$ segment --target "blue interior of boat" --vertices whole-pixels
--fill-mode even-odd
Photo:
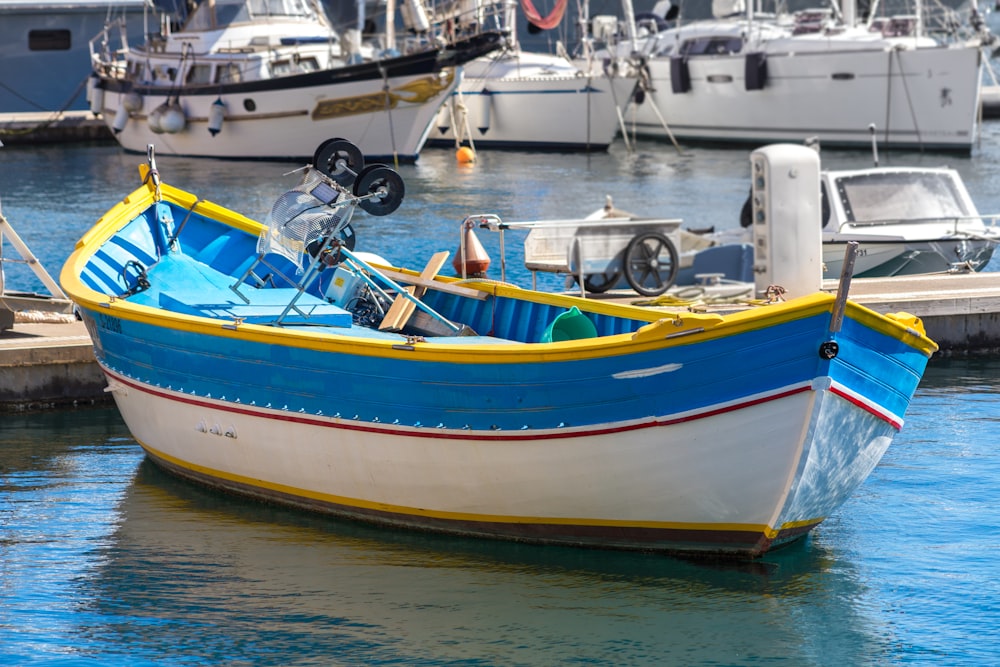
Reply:
[[[466,326],[478,335],[468,336],[447,329],[429,334],[404,328],[402,332],[380,331],[369,322],[359,325],[359,315],[351,303],[331,303],[320,290],[331,281],[329,268],[301,294],[291,281],[297,279],[296,266],[284,257],[269,254],[266,261],[278,270],[266,274],[257,286],[251,277],[236,290],[232,289],[257,258],[257,237],[170,204],[157,204],[139,216],[100,247],[80,276],[86,284],[97,291],[148,306],[191,315],[294,328],[331,327],[330,333],[405,342],[407,335],[417,333],[436,343],[542,342],[552,335],[551,326],[572,307],[537,298],[527,291],[519,299],[484,293],[478,299],[430,288],[420,299],[424,304],[450,322]],[[559,334],[565,340],[629,333],[658,318],[654,311],[644,320],[578,309],[572,318],[577,325]]]

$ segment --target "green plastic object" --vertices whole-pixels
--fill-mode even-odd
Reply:
[[[592,321],[575,306],[556,317],[543,333],[541,339],[543,343],[592,338],[597,337],[597,330]]]

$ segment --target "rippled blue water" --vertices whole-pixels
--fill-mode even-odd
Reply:
[[[1000,457],[996,445],[1000,427],[1000,360],[933,360],[900,433],[873,475],[845,506],[804,540],[752,564],[714,565],[662,557],[475,541],[379,529],[286,511],[212,493],[166,476],[146,461],[113,408],[16,415],[0,418],[0,663],[42,665],[970,665],[996,664],[1000,650]],[[484,152],[473,169],[458,168],[450,151],[427,151],[418,165],[401,168],[409,194],[400,212],[387,219],[357,218],[360,247],[406,264],[422,264],[435,250],[458,248],[458,223],[469,212],[496,212],[509,221],[586,215],[611,194],[618,205],[641,214],[679,216],[692,225],[733,226],[747,189],[746,151],[692,150],[678,156],[668,145],[644,144],[635,156],[619,148],[598,157]],[[137,184],[136,157],[109,146],[0,149],[0,201],[8,218],[53,274],[90,223]],[[287,164],[159,159],[163,179],[260,218],[291,181]],[[983,212],[1000,211],[1000,127],[992,124],[973,158],[891,155],[887,161],[958,166]],[[508,279],[526,283],[518,242],[507,239]],[[868,164],[865,153],[827,154],[826,164]],[[36,290],[32,275],[7,271],[10,286]],[[494,259],[493,277],[498,277],[498,238],[479,235]]]

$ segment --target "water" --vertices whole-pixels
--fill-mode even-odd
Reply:
[[[751,564],[710,564],[658,556],[497,543],[392,531],[264,506],[204,490],[161,473],[145,459],[113,408],[12,415],[0,417],[0,663],[22,665],[975,665],[996,664],[1000,650],[1000,586],[995,575],[1000,549],[1000,399],[998,359],[934,359],[911,405],[906,424],[873,474],[845,506],[805,539]],[[509,220],[584,216],[611,194],[619,206],[641,214],[680,217],[693,226],[734,226],[747,189],[747,151],[699,149],[678,156],[669,145],[645,144],[632,156],[619,144],[608,156],[483,153],[474,169],[458,168],[450,151],[428,151],[418,165],[401,167],[408,193],[400,212],[386,219],[357,217],[359,246],[397,262],[422,265],[436,249],[457,249],[459,222],[469,212],[494,212]],[[74,243],[92,221],[137,184],[136,157],[102,146],[0,149],[0,193],[5,214],[51,272],[56,273]],[[294,177],[281,178],[289,164],[158,159],[165,180],[260,218]],[[893,154],[882,163],[952,164],[961,170],[982,212],[1000,211],[1000,126],[988,125],[982,148],[971,158]],[[517,241],[507,237],[508,280],[528,284]],[[17,267],[6,275],[11,288],[39,289],[33,276]],[[826,164],[868,164],[866,153],[826,153]],[[495,261],[490,275],[498,279],[498,236],[479,234]]]

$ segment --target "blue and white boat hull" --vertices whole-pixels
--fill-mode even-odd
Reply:
[[[302,293],[279,283],[276,273],[260,288],[245,282],[263,226],[170,186],[148,184],[114,207],[80,242],[61,273],[63,288],[78,305],[120,411],[136,439],[155,462],[185,477],[243,494],[384,524],[476,536],[584,546],[755,556],[808,532],[838,508],[870,473],[893,438],[935,346],[912,315],[884,316],[824,292],[724,315],[651,309],[524,290],[503,284],[435,279],[376,263],[361,270],[339,265]],[[368,325],[361,299],[345,285],[360,278],[402,281],[424,291],[420,307],[463,330],[440,333]],[[270,265],[294,274],[287,259],[268,254]],[[573,337],[554,327],[568,317],[578,327]],[[296,311],[283,307],[294,292]]]

